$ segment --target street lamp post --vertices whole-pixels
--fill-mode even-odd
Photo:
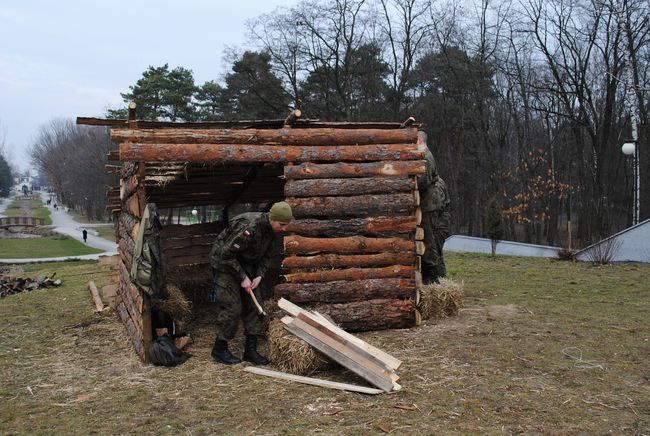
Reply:
[[[633,155],[633,208],[632,225],[635,225],[639,223],[640,202],[640,179],[639,156],[639,149],[637,139],[636,125],[634,123],[632,128],[633,140],[624,143],[620,150],[626,155]]]

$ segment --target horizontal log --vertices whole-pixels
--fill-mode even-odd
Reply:
[[[246,175],[242,173],[230,174],[216,174],[208,176],[188,174],[186,179],[185,174],[153,174],[148,171],[146,176],[145,183],[146,189],[153,188],[165,189],[171,186],[170,182],[164,183],[159,183],[157,178],[170,178],[174,187],[182,187],[195,188],[198,186],[209,186],[230,184],[243,182]],[[255,179],[256,182],[262,182],[266,183],[281,182],[282,170],[279,174],[259,175]]]
[[[415,269],[414,266],[397,265],[393,265],[382,268],[353,268],[343,269],[325,270],[310,272],[302,272],[287,274],[283,276],[288,283],[325,282],[343,280],[358,280],[401,277],[399,278],[414,278]]]
[[[273,194],[278,194],[283,195],[283,183],[280,181],[268,181],[268,183],[253,181],[246,186],[245,188],[241,182],[207,185],[185,186],[174,186],[174,183],[169,183],[166,187],[158,186],[151,186],[147,187],[147,197],[154,195],[175,197],[179,196],[192,197],[200,197],[211,196],[222,197],[231,196],[234,190],[238,192],[243,189],[244,193],[250,192],[253,195],[259,196]]]
[[[249,129],[254,127],[259,128],[280,128],[284,126],[285,119],[266,119],[262,120],[215,121],[183,122],[159,121],[136,120],[139,128],[190,128],[194,129],[199,128],[228,128]],[[302,118],[295,121],[294,125],[303,128],[322,128],[327,127],[331,128],[364,129],[372,128],[383,129],[395,129],[405,127],[404,123],[394,122],[327,122],[316,120]],[[128,127],[129,119],[105,119],[89,117],[77,117],[77,124],[93,125],[98,126]],[[410,127],[421,128],[422,124],[411,124]]]
[[[122,168],[120,165],[113,165],[105,164],[104,168],[105,168],[106,173],[111,174],[121,174]]]
[[[275,163],[320,161],[325,162],[352,161],[362,162],[367,161],[384,161],[388,160],[399,161],[424,159],[424,150],[416,144],[381,144],[359,145],[298,145],[289,147],[280,145],[223,144],[185,143],[127,143],[120,144],[120,161],[168,162],[213,163],[229,164],[234,163],[251,163],[264,162]]]
[[[220,222],[212,222],[210,223],[204,223],[188,225],[167,225],[163,226],[160,232],[162,241],[174,238],[183,238],[195,236],[216,235],[225,227]]]
[[[310,256],[290,256],[283,259],[282,267],[286,269],[334,268],[347,267],[361,267],[399,265],[415,265],[416,261],[416,256],[414,252],[391,253],[384,253],[365,255],[351,255],[329,254]]]
[[[383,216],[379,217],[355,218],[346,220],[336,219],[328,220],[306,219],[297,219],[292,221],[287,228],[287,232],[305,236],[321,237],[324,236],[336,237],[347,236],[369,236],[382,237],[408,234],[412,232],[416,229],[416,220],[415,216],[404,216],[388,217]]]
[[[166,258],[166,262],[170,267],[174,267],[192,265],[199,265],[208,264],[210,260],[208,256],[202,255],[196,255],[194,256],[167,257]]]
[[[338,281],[311,283],[286,283],[275,285],[274,292],[276,298],[285,298],[294,303],[310,303],[315,302],[342,303],[356,301],[365,301],[379,298],[396,299],[405,299],[415,298],[416,288],[414,280],[399,278],[386,278],[382,279],[370,279],[350,281]]]
[[[294,217],[298,218],[315,217],[359,217],[395,215],[410,215],[416,210],[415,199],[412,193],[400,193],[396,194],[374,194],[344,197],[320,197],[286,198],[286,202],[291,205]]]
[[[119,150],[112,150],[107,153],[107,161],[119,161]]]
[[[372,300],[339,304],[329,304],[325,303],[314,305],[311,309],[328,316],[337,324],[345,330],[354,331],[367,331],[400,328],[407,328],[415,325],[415,302],[411,300],[383,299],[376,299]]]
[[[417,128],[393,129],[339,129],[333,128],[303,129],[295,128],[234,130],[224,129],[120,129],[111,131],[111,140],[121,142],[142,143],[191,144],[203,143],[214,144],[257,144],[290,145],[350,145],[410,143],[417,142]]]
[[[399,238],[369,238],[360,236],[336,238],[310,238],[293,235],[284,236],[284,247],[286,255],[299,254],[332,253],[343,254],[352,254],[397,252],[413,252],[415,248],[415,242],[410,240]]]
[[[412,175],[425,173],[425,161],[421,160],[414,160],[412,161],[395,161],[381,162],[359,163],[342,163],[322,164],[306,163],[290,166],[285,166],[284,171],[284,175],[286,179],[309,179],[332,178],[369,177],[383,176],[390,177],[403,177]]]
[[[198,246],[212,246],[215,240],[217,235],[208,235],[204,236],[197,236],[191,237],[170,239],[162,241],[163,250],[172,250],[191,247]]]
[[[151,202],[155,202],[159,209],[189,207],[201,206],[205,205],[214,206],[224,205],[227,198],[223,197],[208,196],[203,198],[185,199],[186,198],[177,199],[169,198],[169,196],[160,195],[154,196],[153,195],[148,197]],[[281,201],[285,199],[281,193],[271,196],[259,196],[249,195],[245,193],[236,200],[238,201],[234,204],[252,203]]]
[[[174,248],[163,248],[164,259],[175,257],[181,257],[204,256],[209,259],[210,252],[212,247],[212,243],[208,243],[206,244],[196,245],[184,247]]]
[[[333,179],[315,179],[293,180],[287,181],[284,187],[285,196],[290,197],[338,196],[347,195],[377,194],[382,193],[412,192],[415,188],[415,179],[406,177],[402,178],[386,177],[375,177],[373,178],[355,178]]]

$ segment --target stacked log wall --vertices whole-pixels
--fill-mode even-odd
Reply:
[[[410,142],[410,149],[402,155],[378,158],[382,153],[370,151],[374,145],[365,145],[366,158],[347,161],[296,162],[285,167],[285,199],[292,207],[295,219],[288,228],[289,235],[284,238],[285,258],[283,262],[284,282],[275,287],[275,296],[285,298],[328,315],[344,328],[353,331],[361,331],[411,327],[419,323],[417,286],[420,279],[420,256],[424,251],[420,223],[419,198],[415,176],[425,171],[424,154],[426,136],[411,131],[411,136],[401,140]],[[373,147],[381,147],[380,140]]]
[[[189,162],[193,164],[234,165],[267,163],[284,164],[285,196],[293,208],[296,219],[288,229],[293,235],[285,239],[284,283],[275,286],[275,294],[292,296],[305,304],[329,315],[345,328],[357,331],[407,327],[417,324],[419,317],[415,308],[419,276],[419,255],[423,254],[422,234],[416,176],[425,172],[426,138],[414,128],[386,129],[287,128],[280,129],[221,130],[217,129],[121,129],[111,131],[112,140],[120,141],[120,160],[132,162]],[[165,243],[171,264],[207,260],[213,239],[195,235]],[[178,195],[192,196],[184,202],[204,202],[192,192],[193,182],[187,183],[161,189],[153,186],[150,193],[172,202],[169,207],[186,205],[171,197]],[[135,211],[144,206],[144,196],[131,196],[122,203],[122,211],[136,216]],[[127,263],[131,242],[126,234],[120,246],[122,260]],[[208,195],[204,201],[214,201],[214,195]],[[144,194],[144,185],[137,191]],[[131,293],[123,292],[125,299]]]
[[[143,184],[144,164],[125,163],[122,169],[119,195],[121,208],[117,220],[116,229],[119,260],[118,268],[119,282],[116,298],[116,312],[124,325],[135,351],[142,361],[148,361],[147,350],[148,343],[151,339],[151,329],[146,298],[138,288],[131,282],[130,274],[137,235],[139,230],[144,204],[145,193]]]

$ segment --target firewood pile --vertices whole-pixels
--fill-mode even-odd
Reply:
[[[60,279],[54,279],[56,272],[51,277],[41,276],[34,278],[24,277],[19,277],[15,278],[4,275],[0,275],[0,297],[4,298],[5,297],[23,292],[27,292],[38,289],[48,288],[60,286],[62,282]]]

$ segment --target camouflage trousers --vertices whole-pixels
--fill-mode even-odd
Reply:
[[[422,268],[423,276],[432,275],[442,277],[446,277],[446,268],[443,253],[443,246],[446,238],[450,236],[450,216],[448,212],[434,211],[430,212],[424,212],[422,218],[422,225],[424,232],[424,242],[426,249],[422,259]]]
[[[251,297],[240,285],[241,280],[229,273],[217,270],[213,270],[213,295],[216,301],[217,307],[216,328],[217,332],[217,340],[231,341],[235,336],[239,326],[240,318],[243,322],[246,334],[258,336],[264,334],[263,324],[261,319]],[[260,302],[259,287],[253,291]]]

